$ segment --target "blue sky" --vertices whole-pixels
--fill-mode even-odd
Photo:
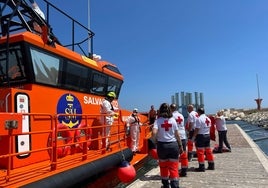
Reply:
[[[178,92],[203,92],[206,113],[215,113],[218,109],[229,108],[256,108],[255,98],[258,98],[257,82],[256,75],[258,75],[260,97],[263,98],[262,107],[268,107],[268,49],[268,0],[262,0],[141,0],[90,0],[90,28],[95,33],[94,44],[94,52],[102,56],[102,58],[118,66],[125,79],[120,95],[119,101],[122,108],[130,109],[137,108],[141,111],[148,111],[152,103],[157,109],[162,102],[171,102],[171,96]],[[88,25],[88,5],[86,0],[67,1],[57,0],[49,0],[55,5],[85,25]],[[65,32],[57,32],[56,25],[52,25],[55,33],[60,40],[66,40]],[[55,21],[60,25],[60,21],[56,16]],[[37,1],[42,7],[42,1]]]

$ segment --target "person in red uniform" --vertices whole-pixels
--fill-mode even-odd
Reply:
[[[152,139],[157,143],[157,152],[159,161],[160,171],[160,175],[162,180],[163,188],[169,188],[170,185],[173,188],[179,188],[178,158],[180,153],[182,153],[183,150],[178,128],[177,123],[175,119],[172,114],[169,104],[165,103],[160,105],[158,117],[154,122],[153,131],[153,135]]]
[[[177,123],[177,125],[179,129],[179,133],[181,140],[183,148],[183,153],[180,155],[179,160],[181,164],[181,167],[179,175],[180,177],[184,177],[187,176],[188,165],[188,161],[186,149],[187,142],[186,135],[185,127],[184,122],[184,118],[182,114],[177,110],[177,105],[173,103],[173,104],[170,105],[170,108],[172,112],[173,116],[175,119]]]
[[[199,115],[198,119],[197,117],[196,125],[193,136],[192,140],[196,139],[195,140],[197,151],[197,155],[198,159],[199,167],[195,169],[195,171],[204,172],[205,170],[205,154],[208,161],[208,170],[213,170],[215,169],[214,162],[214,157],[212,151],[210,147],[210,132],[211,122],[210,118],[205,115],[205,111],[204,108],[200,108],[196,111]]]
[[[190,104],[190,105],[187,106],[188,115],[187,122],[188,140],[187,144],[188,154],[188,161],[192,161],[193,155],[193,153],[194,143],[192,138],[193,136],[196,124],[196,119],[198,118],[198,114],[195,110],[194,112],[194,106]]]

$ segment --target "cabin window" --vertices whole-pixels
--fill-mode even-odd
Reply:
[[[57,55],[30,45],[25,45],[25,48],[27,48],[29,53],[23,51],[22,45],[17,44],[9,47],[9,61],[8,66],[6,66],[7,62],[6,51],[6,46],[0,46],[0,84],[5,85],[9,83],[13,84],[20,84],[27,81],[26,77],[26,72],[32,71],[34,72],[27,77],[34,76],[34,82],[47,85],[58,87],[63,89],[84,92],[102,96],[105,96],[107,92],[114,91],[118,96],[120,91],[123,81],[115,78],[109,75],[102,72],[97,71],[91,68]],[[27,54],[29,54],[31,59],[27,61]]]
[[[101,73],[97,72],[93,72],[92,75],[92,82],[90,92],[96,94],[105,95],[106,93],[107,76],[108,75],[105,75]]]
[[[108,92],[110,91],[114,91],[118,95],[121,88],[121,86],[123,82],[120,80],[116,79],[112,77],[109,77],[108,82]]]
[[[59,68],[60,63],[60,59],[51,55],[49,55],[43,52],[37,50],[33,48],[30,49],[33,65],[34,73],[36,82],[52,85],[56,86],[58,82]]]
[[[104,67],[110,70],[119,74],[121,74],[118,68],[114,66],[110,65],[107,65]]]
[[[6,46],[1,46],[0,53],[0,80],[1,84],[7,84],[9,80],[10,83],[18,83],[18,81],[22,80],[26,80],[26,76],[24,66],[24,61],[22,55],[22,50],[20,45],[15,45],[17,46],[10,46],[9,48],[9,52],[7,55],[6,50]]]
[[[70,89],[74,89],[78,91],[86,91],[88,87],[87,84],[88,72],[88,68],[84,66],[68,61],[66,65],[66,68],[64,72],[63,73],[64,81],[64,86]]]

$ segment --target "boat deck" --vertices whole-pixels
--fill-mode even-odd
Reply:
[[[87,168],[92,170],[87,174],[92,174],[92,176],[101,172],[105,168],[111,168],[119,165],[122,160],[131,160],[131,164],[137,168],[141,165],[148,155],[147,146],[148,140],[150,137],[150,127],[145,125],[141,127],[140,149],[142,152],[133,157],[133,155],[127,144],[130,140],[129,136],[125,136],[125,131],[124,124],[117,123],[112,128],[110,138],[110,146],[107,151],[104,144],[107,137],[99,135],[94,137],[91,134],[90,145],[88,145],[89,140],[87,137],[86,130],[83,134],[77,135],[70,135],[72,139],[79,138],[78,142],[65,143],[61,137],[54,139],[59,141],[51,143],[49,141],[54,140],[49,138],[50,139],[45,140],[48,145],[44,148],[35,148],[30,151],[30,157],[36,153],[40,155],[42,154],[47,156],[46,160],[35,162],[37,163],[24,164],[24,166],[16,166],[18,162],[22,163],[23,159],[17,159],[18,153],[14,152],[10,154],[0,155],[0,160],[6,160],[0,164],[8,166],[6,168],[0,167],[0,188],[9,187],[35,186],[35,183],[42,183],[46,178],[50,178],[57,175],[58,178],[62,172],[67,173],[68,170],[69,175],[63,177],[68,179],[71,170],[83,169]],[[30,135],[37,134],[48,134],[49,130],[43,130],[45,131],[33,132],[29,132]],[[107,166],[99,166],[94,173],[92,169],[104,162],[105,158]],[[96,126],[90,128],[93,132],[105,126]],[[68,148],[66,155],[59,157],[62,153],[62,148]],[[7,142],[9,146],[15,134],[14,135],[10,133],[9,137],[11,141]],[[74,128],[69,132],[74,132],[81,128]],[[59,132],[57,128],[54,135],[56,138]],[[79,183],[80,179],[76,179],[77,182],[71,182],[74,183]],[[85,180],[85,178],[81,177],[81,182]],[[39,152],[43,152],[41,154],[37,153]],[[63,179],[61,177],[57,179]]]
[[[207,170],[204,172],[195,172],[194,168],[198,167],[198,163],[196,158],[191,162],[189,162],[189,166],[188,177],[180,177],[180,188],[194,188],[199,187],[206,188],[204,187],[215,188],[223,188],[227,187],[229,188],[234,187],[253,188],[251,187],[266,188],[268,185],[268,158],[262,151],[242,129],[238,125],[234,124],[228,124],[228,140],[232,147],[232,153],[227,153],[215,154],[215,171]],[[159,168],[156,164],[152,170],[138,178],[135,182],[134,182],[126,187],[130,188],[142,188],[161,187],[161,179],[159,175]],[[212,142],[211,146],[215,146],[215,142]]]
[[[51,171],[51,162],[49,161],[45,161],[38,163],[29,165],[28,168],[24,168],[24,167],[13,170],[11,174],[9,176],[9,181],[6,181],[6,171],[1,169],[0,174],[0,187],[7,187],[20,186],[20,182],[23,182],[22,185],[33,182],[33,180],[38,180],[48,176],[54,175],[54,174],[65,171],[65,170],[70,168],[74,168],[83,164],[82,155],[81,153],[77,153],[79,154],[68,155],[63,158],[58,159],[57,164],[57,171]],[[106,154],[103,154],[102,150],[89,150],[87,156],[87,157],[91,159],[91,161],[94,161],[94,159],[98,159],[100,155],[104,156]],[[112,152],[114,151],[108,151],[106,155],[114,153]],[[85,164],[89,162],[90,161],[85,160],[84,162]]]

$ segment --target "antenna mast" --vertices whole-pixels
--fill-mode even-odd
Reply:
[[[88,0],[88,28],[90,31],[90,18],[91,20],[90,11],[90,0]],[[90,54],[92,51],[91,52],[92,48],[91,50],[91,44],[92,43],[88,42],[88,51]],[[92,39],[91,38],[91,40],[92,40]],[[91,54],[91,55],[92,55],[93,54]]]
[[[256,74],[257,86],[258,94],[258,98],[260,98],[259,84],[258,79],[258,74]]]
[[[262,99],[260,97],[259,85],[258,78],[258,74],[256,74],[257,84],[258,96],[257,100],[256,98],[255,100],[257,104],[257,109],[260,110],[261,110],[261,105]]]

